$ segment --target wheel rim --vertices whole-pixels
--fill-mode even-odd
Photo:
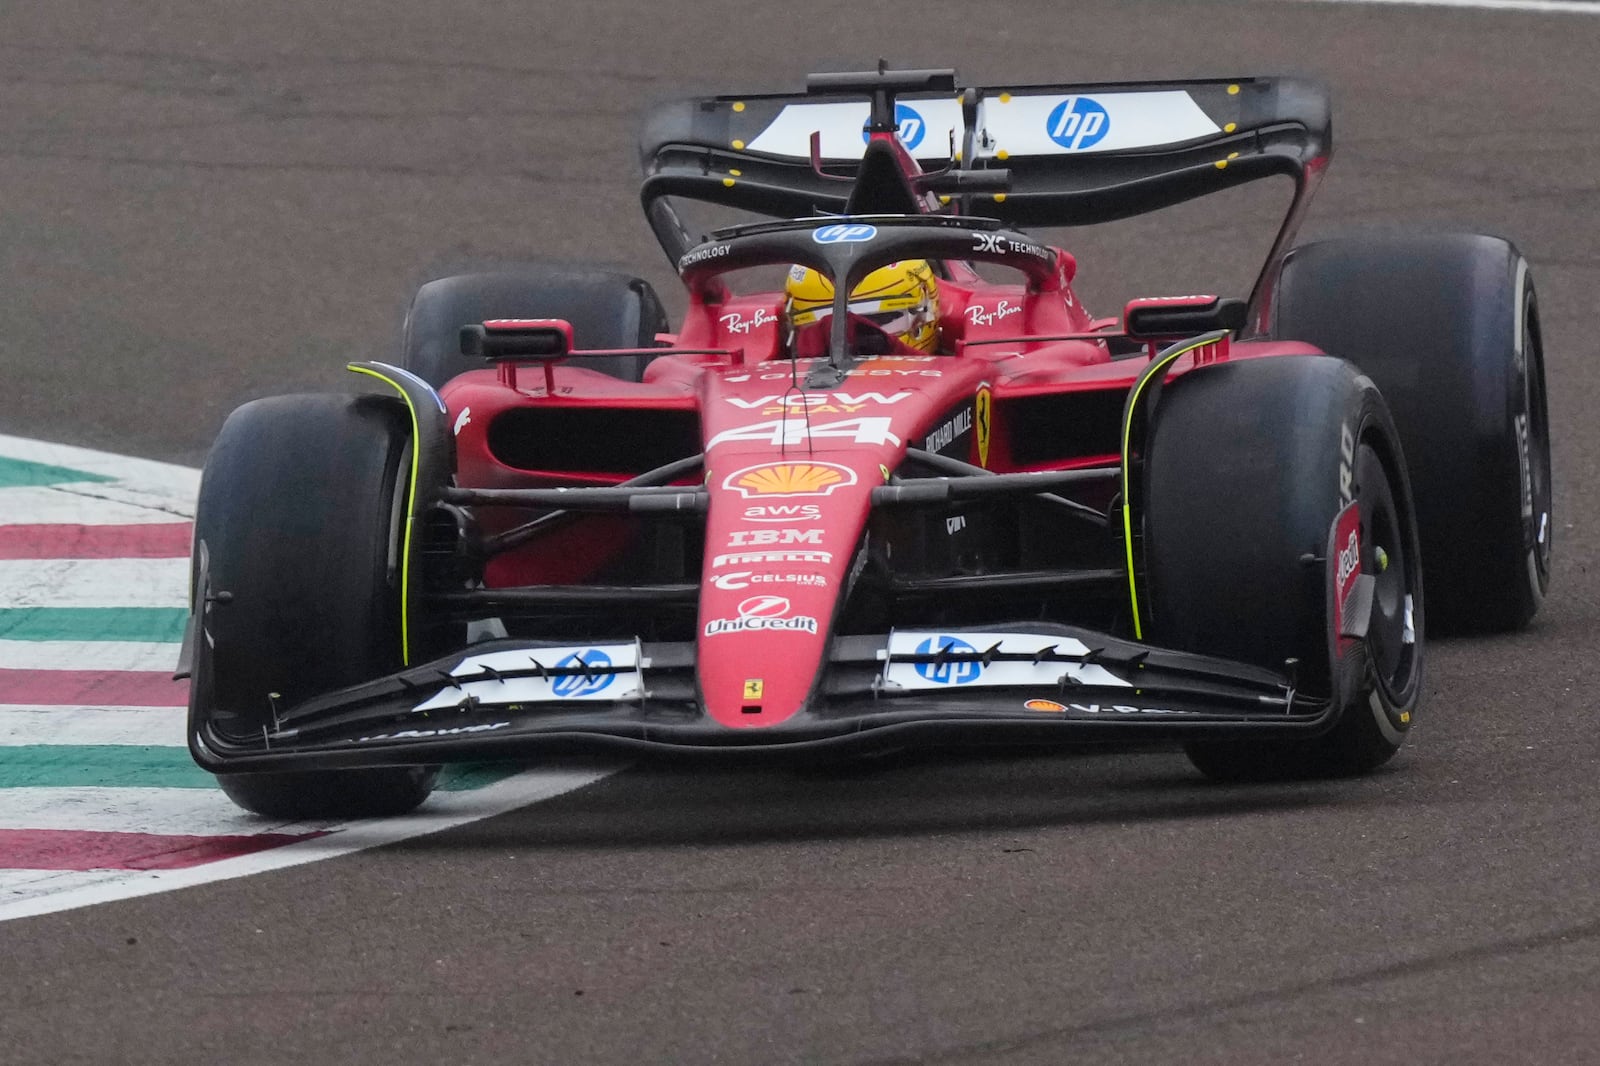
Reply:
[[[1417,671],[1417,608],[1419,604],[1418,558],[1414,539],[1397,506],[1382,460],[1365,442],[1359,448],[1356,470],[1361,528],[1362,570],[1375,581],[1372,611],[1366,642],[1373,671],[1390,707],[1408,703]]]
[[[1522,478],[1524,531],[1531,591],[1540,598],[1548,584],[1553,538],[1548,418],[1541,344],[1531,294],[1525,304],[1522,341],[1521,392],[1522,408],[1519,414],[1518,440],[1520,473]]]

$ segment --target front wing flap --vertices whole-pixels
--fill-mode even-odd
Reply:
[[[487,641],[429,663],[285,708],[275,716],[275,727],[246,738],[227,735],[225,708],[201,708],[192,718],[190,746],[200,764],[215,771],[306,769],[537,757],[622,750],[727,756],[818,750],[843,751],[924,744],[1017,743],[1069,744],[1138,738],[1182,740],[1221,736],[1314,735],[1334,724],[1335,704],[1298,694],[1291,677],[1253,666],[1145,645],[1071,627],[1032,623],[984,630],[906,631],[835,639],[826,676],[805,708],[781,724],[753,729],[730,728],[709,719],[699,707],[693,644],[622,641],[568,646],[517,640]]]

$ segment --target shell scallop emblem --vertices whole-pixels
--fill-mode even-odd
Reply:
[[[856,473],[848,467],[837,464],[804,462],[806,463],[770,463],[744,468],[729,475],[723,482],[723,488],[737,490],[745,498],[772,496],[792,497],[803,496],[828,496],[838,487],[853,485],[857,482]]]

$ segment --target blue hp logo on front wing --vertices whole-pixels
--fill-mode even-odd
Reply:
[[[918,662],[914,664],[917,673],[923,678],[936,684],[957,685],[969,683],[978,679],[983,669],[983,664],[975,659],[968,658],[942,662]],[[946,636],[936,636],[924,640],[917,646],[916,654],[920,656],[932,656],[940,654],[969,656],[976,655],[977,648],[958,638]]]
[[[551,689],[555,696],[565,698],[582,697],[603,691],[614,681],[615,674],[607,672],[584,674],[580,673],[559,675],[551,682]],[[558,670],[609,668],[613,662],[606,653],[597,649],[590,649],[564,657],[557,665]]]
[[[1105,107],[1091,98],[1079,96],[1066,98],[1052,110],[1047,118],[1046,131],[1052,142],[1070,150],[1084,150],[1097,144],[1109,133],[1110,119]]]

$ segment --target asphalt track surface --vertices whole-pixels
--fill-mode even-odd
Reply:
[[[632,134],[642,103],[687,92],[794,86],[808,69],[954,63],[972,80],[1012,81],[1297,72],[1324,77],[1336,91],[1336,160],[1307,232],[1428,224],[1508,234],[1532,260],[1543,308],[1555,443],[1557,562],[1553,596],[1526,635],[1432,645],[1427,705],[1402,756],[1369,779],[1329,784],[1239,788],[1205,785],[1177,753],[902,761],[839,774],[631,770],[559,799],[461,829],[323,864],[0,925],[0,1061],[33,1062],[940,1062],[1588,1062],[1600,1044],[1600,623],[1597,291],[1600,287],[1600,122],[1592,111],[1600,18],[1336,4],[1098,2],[991,5],[737,4],[156,0],[131,5],[62,0],[0,8],[0,430],[196,464],[229,408],[266,392],[337,387],[343,359],[385,354],[411,287],[428,265],[515,256],[577,257],[638,266],[663,289],[672,280],[636,209]],[[1073,236],[1094,309],[1146,288],[1242,290],[1266,231],[1236,232],[1236,199]]]

